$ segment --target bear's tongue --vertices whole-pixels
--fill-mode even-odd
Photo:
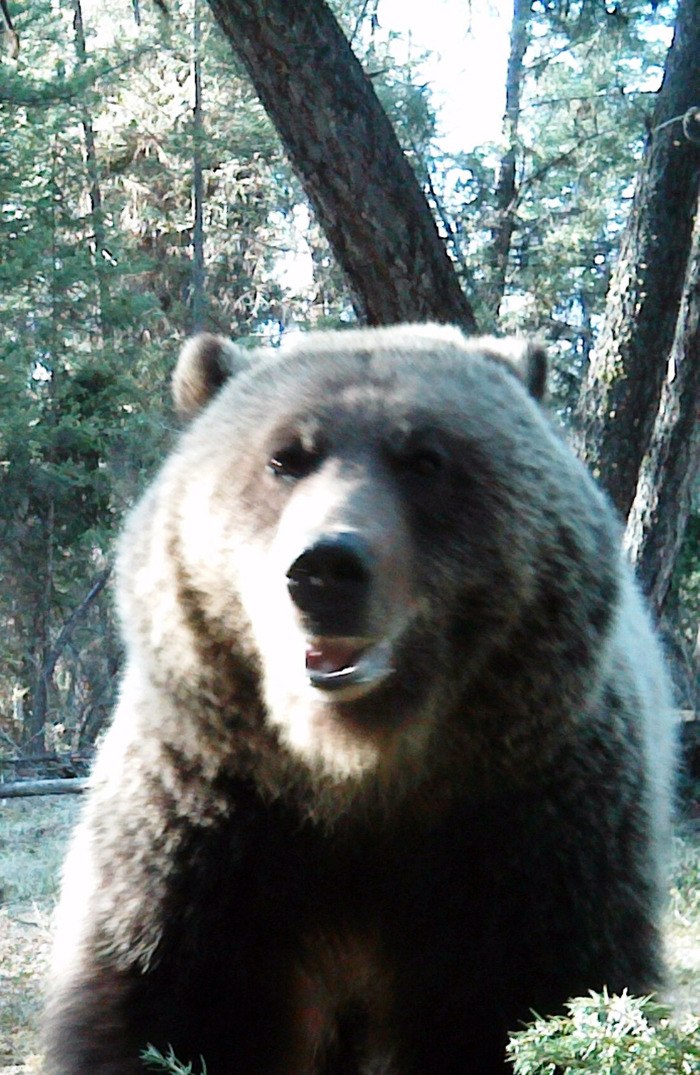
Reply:
[[[353,641],[342,640],[324,640],[321,646],[309,646],[306,651],[306,667],[308,671],[324,674],[330,674],[354,667],[360,658],[364,648]]]

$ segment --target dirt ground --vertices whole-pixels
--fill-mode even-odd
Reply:
[[[29,1075],[39,1071],[37,1020],[41,1004],[42,986],[47,966],[51,935],[51,916],[55,904],[60,867],[70,832],[76,819],[80,803],[80,795],[0,800],[0,1075]]]
[[[0,1075],[39,1075],[38,1017],[51,937],[51,916],[55,903],[60,867],[68,838],[80,805],[80,796],[63,796],[0,800]],[[666,997],[682,1020],[689,1014],[700,1015],[700,829],[674,841],[675,866],[666,926],[667,949],[671,974]]]

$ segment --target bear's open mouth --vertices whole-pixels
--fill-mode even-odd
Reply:
[[[306,651],[306,670],[311,685],[323,691],[337,693],[347,691],[348,697],[357,697],[372,690],[394,671],[392,660],[392,646],[389,640],[378,641],[358,638],[340,638],[324,637],[308,641]]]

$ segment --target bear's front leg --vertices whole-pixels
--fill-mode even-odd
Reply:
[[[293,1051],[290,1011],[291,926],[284,920],[289,901],[280,900],[277,878],[287,831],[270,839],[267,811],[250,786],[227,778],[225,789],[200,779],[196,787],[197,804],[179,788],[179,809],[174,808],[173,781],[183,779],[184,762],[174,772],[164,763],[154,771],[140,771],[137,796],[133,768],[120,780],[96,781],[68,857],[58,915],[56,948],[45,1023],[46,1075],[135,1075],[146,1070],[139,1056],[150,1043],[165,1054],[171,1047],[178,1059],[198,1070],[201,1056],[210,1075],[291,1075],[285,1059]]]

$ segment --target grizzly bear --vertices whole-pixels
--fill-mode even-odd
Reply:
[[[569,997],[593,989],[652,991],[660,976],[659,926],[673,759],[671,712],[658,646],[620,550],[620,526],[606,501],[539,406],[545,380],[545,356],[536,345],[465,337],[453,327],[409,326],[300,335],[276,350],[243,350],[215,336],[200,336],[186,344],[174,377],[175,404],[189,426],[126,525],[118,556],[117,595],[127,654],[118,710],[100,750],[84,812],[66,866],[46,1024],[47,1070],[51,1075],[137,1075],[148,1043],[214,1075],[485,1075],[506,1072],[506,1037],[533,1013],[555,1013]]]

